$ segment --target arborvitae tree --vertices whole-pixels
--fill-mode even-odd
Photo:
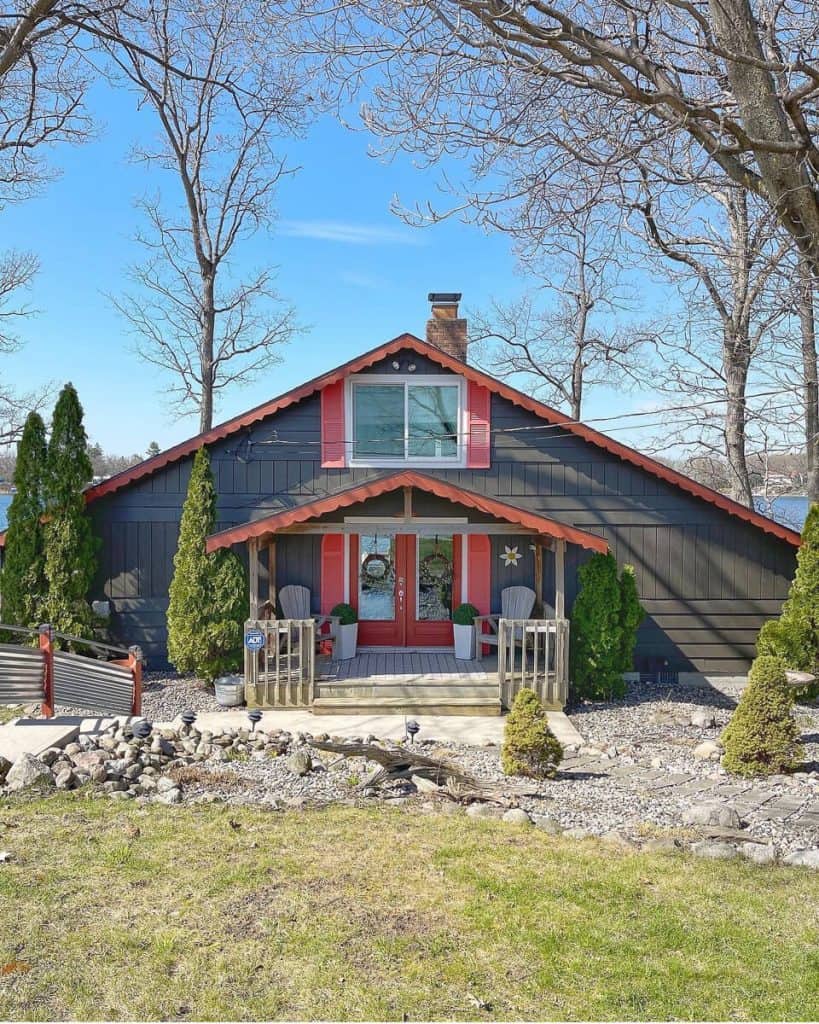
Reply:
[[[225,671],[238,667],[241,658],[243,623],[247,615],[248,593],[244,568],[236,555],[229,551],[206,553],[206,537],[216,529],[216,493],[207,450],[201,447],[194,459],[187,494],[181,517],[178,547],[174,560],[174,575],[169,589],[168,630],[168,657],[179,672],[192,672],[209,682]]]
[[[46,590],[44,563],[44,530],[42,520],[44,509],[44,482],[46,471],[47,446],[45,425],[38,412],[31,412],[26,421],[18,448],[13,481],[16,490],[8,510],[4,565],[0,577],[1,619],[8,624],[35,627],[43,620],[43,609]]]
[[[797,555],[797,570],[779,619],[771,620],[764,625],[758,637],[757,650],[759,654],[776,656],[783,659],[787,668],[811,672],[819,676],[819,503],[813,503],[810,509],[802,533],[802,542]]]
[[[553,776],[563,756],[562,746],[550,729],[546,712],[535,692],[529,688],[523,688],[518,692],[506,721],[501,756],[503,771],[508,775],[521,775],[538,778]]]
[[[645,613],[640,603],[634,567],[630,565],[625,565],[620,576],[620,629],[621,633],[620,648],[621,653],[620,668],[622,672],[629,672],[633,670],[636,641],[638,628],[645,617]]]
[[[95,575],[97,543],[87,511],[83,491],[92,478],[92,468],[88,453],[88,441],[83,422],[83,411],[75,388],[69,382],[62,390],[54,410],[46,464],[45,495],[46,514],[45,537],[46,617],[56,630],[78,636],[89,636],[95,620],[87,597]]]
[[[152,458],[160,454],[161,450],[159,444],[155,441],[151,441],[146,451],[146,458]]]
[[[576,697],[599,700],[622,696],[626,690],[622,675],[623,649],[621,622],[621,593],[616,560],[610,552],[596,553],[578,571],[580,586],[571,614],[572,630],[570,649],[571,679]]]
[[[778,774],[792,770],[799,764],[798,747],[799,729],[791,714],[794,695],[787,682],[786,664],[781,658],[762,654],[754,660],[749,675],[749,682],[729,723],[721,736],[725,751],[722,761],[723,766],[730,771],[745,776]]]

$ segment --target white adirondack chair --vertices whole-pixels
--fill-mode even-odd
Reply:
[[[522,586],[514,586],[503,589],[501,596],[501,613],[475,617],[474,622],[476,629],[476,641],[479,645],[484,644],[497,647],[499,643],[499,618],[521,620],[530,618],[536,601],[536,592],[530,588]],[[519,628],[515,630],[514,643],[523,646],[523,631]],[[484,623],[488,624],[489,632],[483,632]]]
[[[284,619],[299,619],[303,620],[312,618],[316,624],[316,642],[329,642],[334,644],[338,634],[339,618],[329,615],[313,614],[310,609],[311,601],[311,591],[306,587],[299,585],[288,585],[281,588],[279,592],[279,601]]]

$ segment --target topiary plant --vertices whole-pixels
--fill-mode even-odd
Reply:
[[[762,654],[754,660],[749,675],[749,682],[729,723],[721,736],[725,751],[722,761],[723,766],[730,771],[743,776],[770,775],[793,770],[799,762],[798,753],[799,730],[791,714],[793,694],[787,683],[786,664],[782,658]]]
[[[474,620],[480,613],[476,607],[468,603],[461,603],[455,610],[453,617],[453,623],[458,625],[471,626],[474,624]]]
[[[333,617],[338,617],[340,621],[340,625],[350,625],[355,624],[358,620],[357,614],[355,610],[350,604],[341,602],[335,605],[329,614]]]
[[[502,769],[508,775],[520,775],[537,778],[553,777],[563,755],[562,746],[550,729],[546,712],[534,691],[524,687],[518,693],[506,721],[501,756]]]

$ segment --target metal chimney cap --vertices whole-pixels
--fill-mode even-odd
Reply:
[[[435,304],[456,304],[462,299],[462,293],[456,293],[428,293],[428,302]]]

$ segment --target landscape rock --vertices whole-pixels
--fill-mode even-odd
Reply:
[[[716,727],[716,721],[713,711],[704,710],[692,712],[690,720],[692,726],[702,729],[710,729]]]
[[[474,802],[467,807],[465,814],[471,818],[485,819],[494,818],[499,818],[503,813],[501,809],[492,804],[479,802]]]
[[[687,825],[716,826],[739,829],[743,826],[740,817],[736,810],[725,804],[713,802],[706,802],[689,807],[683,814],[683,823]]]
[[[50,747],[38,755],[40,760],[49,767],[53,766],[55,762],[65,755],[71,754],[67,748],[63,749],[56,747]],[[69,746],[78,746],[75,744],[69,744]]]
[[[97,784],[104,783],[107,779],[107,773],[104,764],[96,764],[90,769],[89,773],[90,781]]]
[[[9,863],[13,859],[13,855],[8,851],[0,851],[0,864]]]
[[[174,780],[167,776],[160,776],[156,781],[156,788],[159,793],[165,793],[177,788],[177,784]]]
[[[529,826],[533,823],[530,815],[524,810],[520,808],[511,808],[502,814],[502,820],[508,823],[518,825]]]
[[[417,775],[413,775],[410,779],[419,793],[436,793],[441,791],[442,787],[432,781]]]
[[[313,764],[311,756],[307,750],[301,749],[297,749],[292,752],[287,760],[287,768],[294,774],[302,777],[307,775],[311,771]]]
[[[701,761],[706,760],[718,760],[722,752],[722,747],[716,742],[712,740],[704,740],[693,749],[693,757],[697,760]]]
[[[74,773],[69,767],[56,774],[55,779],[55,784],[58,789],[68,789],[72,787],[76,781]]]
[[[6,778],[6,785],[9,791],[13,792],[18,791],[34,786],[50,786],[54,784],[54,776],[49,766],[40,759],[28,753],[24,753],[17,759],[8,772]]]
[[[8,773],[12,766],[12,762],[0,754],[0,785],[2,785]]]
[[[815,870],[819,870],[819,848],[806,848],[793,851],[782,858],[784,864],[791,866],[800,866],[810,868]]]
[[[565,838],[577,840],[583,840],[589,838],[593,833],[588,829],[580,827],[573,827],[564,831],[562,834]]]
[[[637,844],[621,832],[617,830],[612,830],[601,837],[602,842],[625,849],[635,849]]]
[[[74,754],[71,759],[74,765],[79,769],[90,773],[94,767],[104,763],[106,759],[106,753],[101,750],[87,750]]]
[[[777,852],[776,847],[772,844],[749,843],[740,844],[739,851],[743,857],[757,864],[762,865],[775,863],[777,859]]]
[[[698,857],[711,860],[728,860],[737,858],[739,854],[737,850],[733,845],[723,842],[714,842],[707,840],[693,844],[691,848],[693,854]]]
[[[159,793],[157,799],[166,804],[178,804],[182,802],[182,792],[177,786],[168,790]]]

